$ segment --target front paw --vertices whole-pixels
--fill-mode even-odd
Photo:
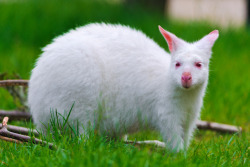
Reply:
[[[173,151],[178,152],[179,152],[184,149],[184,142],[182,141],[178,143],[177,143],[175,147],[174,146]]]
[[[173,152],[177,152],[175,153],[179,152],[184,149],[184,141],[181,139],[175,139],[175,140],[171,142],[167,142],[166,144],[167,148]]]

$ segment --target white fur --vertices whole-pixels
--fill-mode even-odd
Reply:
[[[206,87],[208,78],[208,67],[211,50],[206,47],[198,47],[199,45],[203,46],[209,44],[202,44],[205,40],[194,43],[189,43],[183,42],[179,47],[171,56],[167,53],[152,40],[141,32],[125,26],[105,24],[90,24],[71,31],[54,39],[53,43],[45,47],[32,72],[29,84],[28,101],[34,121],[38,128],[42,128],[43,124],[47,124],[51,116],[50,110],[55,109],[62,114],[69,111],[73,103],[75,104],[69,120],[74,123],[78,120],[85,128],[90,124],[96,127],[99,132],[113,137],[118,136],[144,126],[146,124],[159,130],[164,139],[168,148],[175,150],[179,150],[187,147],[202,106],[202,101]],[[193,84],[191,88],[187,90],[181,86],[181,75],[184,70],[189,70],[192,74],[193,80]],[[194,68],[193,63],[198,60],[202,62],[204,66],[201,70]],[[179,61],[184,64],[177,70],[175,67],[175,61]]]

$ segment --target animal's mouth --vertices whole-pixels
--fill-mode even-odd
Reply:
[[[183,82],[182,80],[182,87],[186,89],[189,89],[191,86],[192,85],[190,81],[188,82]]]

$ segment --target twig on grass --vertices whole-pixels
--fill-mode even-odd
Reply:
[[[197,121],[196,124],[198,129],[203,130],[211,130],[219,132],[228,133],[240,133],[242,132],[242,128],[240,127],[235,126],[231,125],[223,124],[214,122],[204,121]]]
[[[21,143],[23,143],[15,139],[9,138],[5,136],[1,136],[1,132],[3,132],[7,131],[7,123],[9,119],[8,117],[4,117],[1,128],[0,129],[0,139],[11,142]]]
[[[3,140],[16,143],[24,143],[22,142],[21,141],[10,138],[2,136],[0,136],[0,139]]]
[[[38,131],[33,129],[34,130],[26,128],[17,126],[9,125],[7,125],[7,129],[12,132],[13,132],[25,135],[34,134],[35,136],[39,136],[39,132]],[[1,125],[3,124],[0,124],[0,128],[1,130],[3,126]]]
[[[28,136],[23,135],[9,131],[7,128],[8,117],[4,117],[2,125],[2,128],[0,130],[0,136],[3,136],[0,138],[6,141],[9,141],[14,142],[18,141],[18,143],[23,142],[31,142],[35,144],[40,144],[38,145],[44,146],[48,145],[50,149],[55,150],[53,149],[57,149],[57,148],[54,144],[43,141],[39,139]]]

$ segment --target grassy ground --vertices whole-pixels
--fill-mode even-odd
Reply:
[[[60,148],[56,151],[52,151],[45,147],[36,146],[29,143],[24,145],[19,145],[0,141],[0,165],[5,166],[118,166],[164,166],[168,165],[177,166],[249,166],[249,140],[250,114],[249,110],[250,106],[250,86],[249,79],[250,69],[249,64],[250,60],[249,55],[250,33],[250,29],[226,30],[220,29],[220,36],[213,49],[214,54],[211,63],[210,79],[201,119],[243,126],[244,132],[240,135],[226,135],[210,132],[197,132],[193,141],[187,153],[172,154],[165,150],[152,147],[141,147],[139,148],[119,142],[107,141],[101,137],[95,135],[91,136],[89,140],[85,141],[84,137],[80,138],[66,136],[47,140],[55,142]],[[118,4],[116,5],[93,3],[86,1],[75,0],[71,1],[65,0],[58,1],[38,0],[13,3],[0,2],[0,73],[5,72],[11,73],[14,72],[19,73],[22,78],[28,79],[35,60],[41,52],[40,49],[51,41],[52,38],[65,32],[72,28],[92,22],[105,22],[126,24],[141,30],[154,39],[160,45],[166,48],[168,47],[159,32],[157,26],[160,25],[184,39],[188,41],[194,41],[213,30],[219,28],[203,23],[178,23],[167,20],[162,16],[154,12],[133,7],[125,7]],[[16,108],[11,97],[4,89],[0,89],[0,108],[7,109],[12,109]],[[157,132],[146,131],[131,135],[131,139],[141,140],[148,139],[159,139],[161,138]]]

